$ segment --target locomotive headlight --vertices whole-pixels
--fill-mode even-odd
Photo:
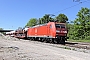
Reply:
[[[61,33],[67,33],[67,31],[61,31]]]
[[[58,30],[56,30],[56,32],[61,32]]]
[[[64,33],[67,33],[67,31],[64,31]]]
[[[62,31],[65,33],[67,33],[67,31]]]

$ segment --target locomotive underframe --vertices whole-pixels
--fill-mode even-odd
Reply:
[[[65,44],[65,42],[67,39],[67,37],[65,36],[57,36],[53,38],[51,37],[53,36],[28,36],[27,38],[31,40],[38,40],[42,42],[48,42],[57,44],[60,43]]]

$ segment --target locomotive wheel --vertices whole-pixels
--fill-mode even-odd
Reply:
[[[61,44],[65,44],[65,38],[63,36],[62,39],[60,41]]]
[[[31,41],[34,41],[34,38],[31,38]]]
[[[40,38],[40,42],[43,42],[43,40],[44,39]]]
[[[55,39],[52,41],[56,44],[58,44],[59,43],[58,39]]]
[[[34,38],[35,41],[39,41],[39,38]]]
[[[60,42],[61,44],[65,44],[65,40],[61,40]]]
[[[44,42],[47,43],[47,40],[45,38]]]
[[[49,42],[52,43],[53,43],[53,39],[49,39]]]
[[[47,43],[47,39],[45,37],[44,42]]]
[[[41,38],[41,42],[44,42],[44,38]]]

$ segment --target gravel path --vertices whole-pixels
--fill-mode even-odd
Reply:
[[[50,47],[47,43],[43,43],[35,41],[21,40],[12,40],[14,39],[8,40],[0,38],[0,60],[90,60],[90,54],[86,53],[80,52],[69,50],[64,49],[51,46]]]

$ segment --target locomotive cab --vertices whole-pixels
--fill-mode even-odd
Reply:
[[[58,42],[61,43],[65,43],[65,40],[67,40],[67,29],[65,23],[57,23],[55,24],[56,32],[56,37]]]
[[[66,36],[67,32],[66,26],[63,24],[55,24],[56,30],[56,35],[65,36]]]

